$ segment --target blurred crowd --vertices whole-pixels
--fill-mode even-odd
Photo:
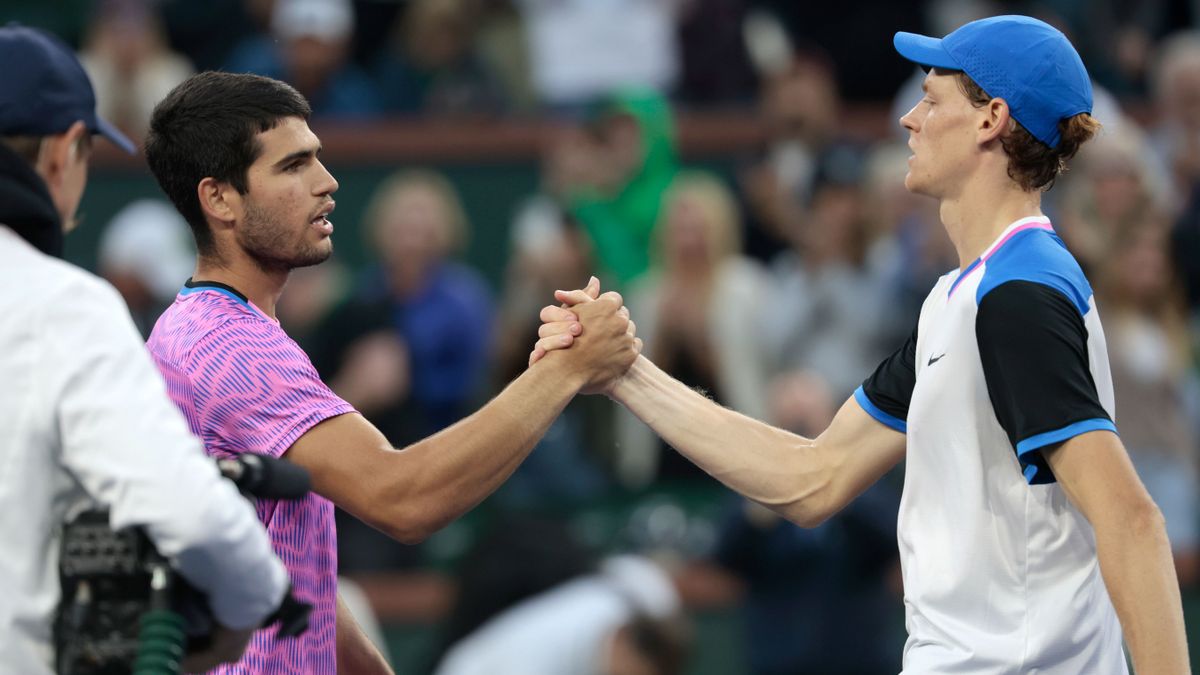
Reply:
[[[540,160],[540,184],[513,215],[505,278],[493,285],[459,257],[472,229],[454,184],[428,168],[404,168],[380,183],[358,228],[376,259],[362,270],[332,263],[295,272],[278,308],[281,320],[332,388],[402,446],[455,422],[523,370],[539,324],[538,313],[557,289],[581,287],[591,272],[624,295],[651,360],[722,404],[805,435],[818,434],[859,383],[911,332],[923,298],[938,277],[959,265],[932,202],[904,190],[907,149],[898,123],[891,138],[855,139],[841,127],[846,101],[873,103],[896,119],[920,98],[920,77],[891,52],[891,33],[909,29],[939,35],[983,15],[1020,12],[1048,19],[1073,38],[1093,76],[1102,135],[1083,150],[1043,203],[1057,230],[1088,273],[1107,334],[1121,435],[1145,484],[1165,514],[1182,586],[1200,583],[1197,475],[1200,426],[1200,12],[1195,2],[1140,2],[861,2],[849,6],[764,0],[230,0],[201,1],[73,0],[79,11],[42,16],[44,3],[15,3],[14,14],[77,40],[105,117],[140,136],[153,104],[191,71],[211,68],[262,73],[289,81],[308,97],[318,118],[348,121],[397,116],[482,117],[547,116],[557,120]],[[526,463],[489,503],[506,513],[571,509],[668,490],[709,489],[728,504],[702,527],[662,509],[630,518],[623,543],[674,569],[697,560],[736,581],[744,612],[750,673],[896,672],[899,657],[895,522],[901,476],[890,475],[849,509],[815,530],[802,530],[730,497],[634,418],[597,398],[571,403]],[[578,602],[613,620],[593,630],[618,662],[623,650],[646,658],[614,673],[676,673],[688,638],[672,617],[680,600],[635,563],[586,563],[582,554],[544,573],[520,563],[542,555],[490,543],[491,560],[514,560],[515,591],[450,622],[463,647],[443,660],[444,673],[468,672],[471,654],[525,638],[499,621],[519,615],[554,626],[558,603]],[[187,225],[162,201],[133,202],[108,224],[99,251],[99,270],[119,288],[146,333],[191,270]],[[761,149],[717,173],[685,165],[676,148],[675,111],[730,106],[758,119],[767,137]],[[426,564],[426,551],[392,542],[352,519],[339,515],[339,555],[344,573],[409,569]],[[495,581],[467,564],[463,584]],[[604,579],[626,573],[641,580],[628,589]],[[521,526],[509,524],[504,539],[519,547]]]

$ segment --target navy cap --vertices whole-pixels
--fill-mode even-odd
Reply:
[[[0,27],[0,61],[5,72],[4,81],[0,88],[0,135],[50,135],[65,132],[75,121],[82,121],[91,133],[99,133],[130,154],[135,153],[136,147],[125,135],[97,115],[94,91],[88,76],[72,51],[59,39],[43,31],[15,24]]]
[[[902,56],[920,65],[964,72],[991,97],[1002,98],[1008,103],[1012,116],[1036,138],[1055,149],[1060,141],[1059,121],[1092,110],[1093,96],[1091,81],[1080,57],[1069,41],[1062,33],[1045,22],[1025,16],[1008,15],[988,18],[968,23],[940,39],[904,32],[895,33],[894,46]]]

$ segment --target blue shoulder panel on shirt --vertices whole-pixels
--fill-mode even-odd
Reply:
[[[976,295],[977,304],[992,290],[1008,281],[1021,280],[1043,284],[1059,291],[1073,303],[1083,316],[1089,311],[1089,300],[1093,294],[1090,285],[1077,262],[1066,248],[1061,239],[1051,231],[1040,229],[1031,229],[1018,233],[1005,243],[987,260],[984,275],[979,284]]]
[[[884,411],[874,404],[866,394],[862,386],[859,386],[854,393],[854,398],[864,410],[872,417],[884,425],[902,433],[907,433],[907,422],[898,418]]]

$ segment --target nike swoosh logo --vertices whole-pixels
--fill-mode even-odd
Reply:
[[[943,353],[943,354],[930,358],[927,363],[927,367],[932,365],[943,358],[947,354]]]

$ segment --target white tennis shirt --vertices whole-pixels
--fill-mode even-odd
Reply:
[[[1120,627],[1100,572],[1092,528],[1057,483],[1041,452],[1077,435],[1095,430],[1115,431],[1113,397],[1104,338],[1090,287],[1080,268],[1043,217],[1014,222],[973,264],[943,276],[925,300],[914,336],[867,380],[854,396],[872,417],[907,434],[906,474],[898,526],[909,637],[904,652],[904,673],[1097,675],[1126,674]]]

